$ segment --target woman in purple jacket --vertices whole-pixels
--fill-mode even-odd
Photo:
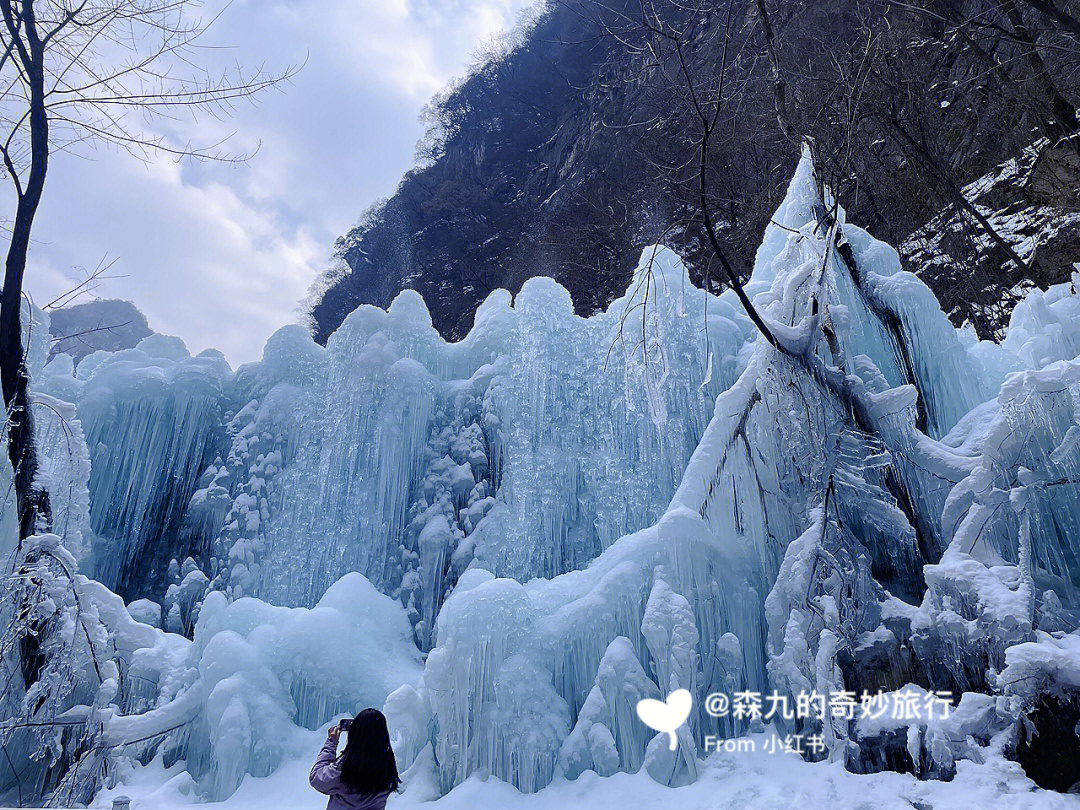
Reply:
[[[397,791],[400,782],[384,715],[376,709],[363,709],[351,722],[346,720],[328,730],[328,737],[310,773],[309,782],[316,790],[329,796],[327,810],[384,810],[389,793]],[[341,756],[337,757],[337,745],[342,730],[347,732],[347,743]]]

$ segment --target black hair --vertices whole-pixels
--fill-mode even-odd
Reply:
[[[397,791],[400,785],[395,756],[391,747],[386,720],[382,712],[373,708],[367,708],[358,713],[348,729],[346,746],[339,759],[341,771],[341,781],[352,790],[360,794],[377,794]]]

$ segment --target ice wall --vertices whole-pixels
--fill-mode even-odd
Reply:
[[[301,328],[288,326],[269,340],[262,361],[232,372],[216,352],[192,358],[178,340],[153,335],[134,349],[90,355],[76,372],[63,356],[35,374],[36,391],[65,418],[39,424],[39,440],[49,456],[51,488],[82,571],[128,598],[133,617],[196,639],[183,655],[170,633],[168,660],[144,660],[165,642],[140,640],[118,699],[149,735],[138,748],[183,758],[205,796],[226,796],[246,773],[260,774],[274,768],[288,739],[274,743],[271,730],[289,722],[312,726],[363,703],[378,703],[394,688],[418,678],[384,660],[398,642],[381,644],[370,626],[319,631],[321,610],[350,572],[360,572],[396,601],[416,645],[430,647],[441,604],[465,568],[490,569],[510,583],[581,568],[626,532],[649,524],[663,511],[708,419],[715,395],[736,377],[750,324],[728,305],[693,288],[676,256],[661,248],[647,252],[626,296],[592,319],[576,317],[566,292],[545,278],[531,281],[515,300],[496,292],[482,307],[471,335],[458,345],[441,341],[420,298],[405,292],[386,313],[366,306],[353,314],[323,350]],[[538,698],[531,686],[544,674],[524,657],[498,681],[499,704],[544,720],[554,686]],[[551,779],[571,717],[568,704],[559,718],[540,727],[548,752],[527,783],[538,788]],[[352,594],[358,610],[396,628],[396,619],[369,594]],[[281,635],[296,614],[270,605],[316,605],[303,629]],[[356,652],[392,674],[370,685]],[[79,466],[66,465],[62,443],[71,434],[78,440]],[[335,644],[345,644],[340,667],[322,659]],[[427,730],[427,709],[399,700]],[[502,742],[498,757],[517,762],[516,743]],[[632,733],[624,705],[621,741]],[[292,650],[303,638],[320,649]],[[123,633],[123,621],[102,632]],[[349,677],[369,691],[349,689]]]
[[[300,393],[305,417],[294,440],[295,456],[279,473],[254,545],[273,563],[252,584],[253,592],[278,602],[306,603],[344,570],[360,570],[415,611],[420,639],[430,639],[431,622],[448,587],[472,561],[498,574],[524,579],[580,568],[626,531],[649,524],[663,509],[704,426],[715,393],[732,379],[745,325],[707,310],[706,297],[690,286],[680,263],[666,250],[647,257],[629,294],[589,320],[574,316],[567,292],[543,277],[528,282],[512,305],[506,293],[494,293],[478,311],[474,329],[463,342],[448,345],[439,338],[419,297],[407,290],[386,312],[361,306],[328,342],[317,379]],[[317,525],[324,539],[317,545],[303,541]],[[277,363],[269,347],[263,366]]]
[[[233,375],[220,352],[208,351],[192,359],[180,339],[152,334],[135,348],[114,353],[97,352],[85,358],[76,375],[62,356],[52,361],[41,376],[37,390],[74,402],[90,456],[89,499],[93,540],[85,550],[84,569],[102,583],[130,598],[141,596],[159,597],[169,560],[199,552],[181,532],[182,522],[211,448],[219,441],[221,415],[228,406],[225,387]]]
[[[1071,550],[1078,539],[1075,500],[1076,387],[1063,369],[1007,376],[1026,362],[1012,346],[976,345],[952,328],[923,283],[901,269],[896,252],[834,215],[831,226],[809,156],[805,154],[784,203],[767,231],[748,290],[780,341],[793,348],[810,344],[806,362],[776,349],[761,338],[740,350],[739,376],[721,394],[670,503],[656,524],[618,539],[583,569],[523,583],[469,570],[439,615],[435,648],[428,657],[418,702],[431,707],[435,749],[444,790],[474,772],[490,773],[531,791],[559,772],[633,770],[642,765],[674,783],[694,777],[694,749],[687,736],[673,757],[626,710],[639,697],[680,685],[698,697],[686,733],[745,730],[747,722],[705,720],[702,697],[712,691],[780,691],[898,688],[914,675],[912,656],[931,668],[969,641],[997,633],[1000,648],[1027,638],[1022,624],[1009,623],[1009,604],[1032,596],[1030,569],[1038,588],[1057,587],[1038,601],[1067,612],[1080,592]],[[1024,438],[1027,455],[1010,455],[1011,470],[1037,467],[1059,490],[1040,489],[1020,537],[1006,509],[969,580],[949,564],[962,540],[945,504],[980,486],[977,469],[1005,449],[993,433]],[[1068,341],[1043,342],[1043,323],[1061,329],[1076,299],[1074,289],[1047,293],[1049,312],[1037,302],[1017,313],[1017,332],[1028,355],[1067,350]],[[533,704],[501,701],[500,685],[525,672],[546,700],[542,728],[570,730],[521,740],[513,757],[498,744],[502,729],[538,723]],[[818,729],[839,757],[857,750],[844,727]],[[1004,380],[1000,404],[1008,412],[986,430],[987,407],[979,403]],[[938,682],[960,690],[973,685],[942,666]],[[633,689],[621,699],[612,686],[613,670]],[[979,606],[999,620],[998,627],[966,613]],[[949,579],[967,585],[962,593],[942,586]],[[657,632],[656,613],[669,617]],[[1026,394],[1044,392],[1036,404]]]
[[[76,401],[93,462],[90,483],[94,576],[129,597],[160,597],[170,581],[169,563],[192,557],[215,589],[233,596],[256,595],[278,604],[311,605],[336,578],[357,570],[408,608],[422,646],[431,644],[434,617],[457,576],[471,564],[520,580],[579,569],[628,531],[649,525],[662,513],[707,422],[715,395],[734,379],[750,324],[727,304],[692,287],[678,258],[658,247],[647,252],[627,294],[592,319],[575,316],[567,292],[546,278],[531,279],[514,300],[496,291],[478,311],[474,328],[462,342],[448,345],[436,332],[421,298],[406,290],[386,312],[367,306],[354,311],[323,350],[300,327],[287,327],[269,340],[262,361],[232,373],[214,352],[191,358],[176,340],[153,335],[133,350],[87,357],[75,376],[61,362],[50,368],[50,385]]]
[[[387,311],[361,306],[321,348],[298,326],[273,335],[261,361],[232,372],[214,352],[191,358],[178,342],[154,336],[130,351],[87,357],[76,373],[60,358],[36,376],[39,397],[79,431],[39,425],[53,491],[83,569],[127,597],[151,596],[162,610],[140,601],[129,612],[195,638],[189,647],[160,630],[141,645],[174,650],[165,670],[140,655],[148,690],[131,692],[126,706],[179,714],[162,752],[183,759],[205,795],[226,796],[246,773],[266,773],[284,755],[272,732],[279,724],[319,725],[335,713],[383,698],[403,767],[425,751],[445,791],[473,773],[492,774],[530,792],[557,777],[642,769],[672,785],[696,778],[693,734],[745,732],[747,721],[706,719],[701,698],[711,691],[902,687],[910,678],[931,677],[939,688],[999,690],[986,671],[1020,660],[1008,648],[1038,641],[1024,656],[1052,647],[1041,634],[1075,628],[1080,602],[1080,532],[1075,505],[1080,449],[1077,294],[1069,284],[1027,297],[1000,347],[953,329],[924,284],[901,268],[897,253],[848,222],[818,181],[807,152],[762,242],[747,290],[776,337],[774,345],[758,335],[731,292],[715,297],[693,288],[676,256],[661,248],[646,251],[625,296],[589,319],[576,317],[566,291],[544,277],[530,280],[516,298],[493,292],[465,340],[449,345],[436,334],[421,298],[407,290]],[[674,753],[634,717],[636,700],[688,688],[698,700]],[[826,726],[830,757],[850,756],[860,745],[845,728]],[[86,443],[75,468],[58,463],[69,438]],[[347,680],[368,658],[380,664],[351,687]],[[314,644],[336,649],[323,670]]]

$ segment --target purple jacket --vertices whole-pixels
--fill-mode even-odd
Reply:
[[[389,792],[374,794],[360,794],[353,791],[340,780],[340,766],[337,760],[337,741],[328,738],[321,750],[310,773],[309,780],[311,786],[321,793],[331,796],[326,810],[384,810]]]

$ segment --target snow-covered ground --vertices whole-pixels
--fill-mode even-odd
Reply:
[[[627,810],[631,808],[677,808],[681,810],[790,810],[797,808],[834,808],[838,810],[994,810],[1045,810],[1080,807],[1080,797],[1039,790],[1017,765],[991,749],[984,763],[962,761],[952,782],[920,781],[909,775],[888,772],[866,775],[851,774],[839,763],[808,763],[795,754],[766,753],[767,735],[761,734],[745,738],[754,743],[755,752],[715,752],[705,759],[697,783],[673,789],[656,783],[645,771],[601,777],[589,771],[572,781],[560,778],[538,793],[524,794],[500,779],[471,777],[442,798],[432,801],[434,791],[425,774],[409,771],[403,791],[388,802],[389,810],[424,807],[433,810]],[[246,779],[228,801],[201,805],[208,810],[261,810],[272,807],[294,810],[316,810],[326,806],[326,798],[308,787],[307,774],[326,732],[298,733],[296,741],[297,757],[285,762],[271,777]],[[166,770],[158,761],[131,774],[131,782],[101,793],[91,807],[108,809],[114,796],[125,795],[132,799],[132,810],[167,810],[199,804],[191,777],[178,765]]]

